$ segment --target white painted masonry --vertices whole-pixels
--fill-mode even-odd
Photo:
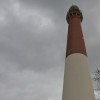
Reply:
[[[70,55],[66,58],[65,69],[64,82],[63,91],[63,95],[62,100],[94,100],[95,98],[93,88],[91,79],[89,69],[88,59],[87,56],[84,55],[80,53],[75,53]]]

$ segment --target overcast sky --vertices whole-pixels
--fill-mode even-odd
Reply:
[[[65,54],[67,35],[67,27],[68,25],[65,18],[66,18],[66,14],[69,8],[72,4],[75,4],[79,6],[79,7],[82,11],[84,19],[83,18],[82,27],[85,41],[89,60],[91,73],[98,67],[100,68],[100,0],[64,0],[0,0],[0,100],[62,100],[63,77],[64,72],[65,58]]]

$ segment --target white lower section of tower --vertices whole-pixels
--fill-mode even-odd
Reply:
[[[92,83],[89,70],[88,63],[88,59],[85,55],[78,53],[73,54],[69,55],[66,59],[65,70],[64,80],[63,95],[62,100],[93,100],[95,99],[94,95],[93,86],[92,88]]]

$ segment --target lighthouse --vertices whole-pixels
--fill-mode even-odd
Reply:
[[[84,39],[81,26],[81,22],[83,21],[83,17],[82,13],[79,8],[75,5],[74,5],[70,7],[68,12],[66,16],[66,19],[68,24],[68,28],[67,45],[66,52],[65,65],[64,80],[63,91],[62,100],[93,100],[95,99],[94,94],[92,83],[89,70],[89,65],[88,58],[85,45]]]

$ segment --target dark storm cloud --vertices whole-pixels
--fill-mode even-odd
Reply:
[[[62,98],[58,95],[61,94],[61,88],[62,87],[58,88],[59,84],[61,86],[62,78],[61,80],[62,75],[58,73],[62,73],[62,68],[60,67],[65,65],[60,61],[63,59],[62,53],[63,54],[59,48],[61,48],[65,46],[60,43],[61,39],[56,35],[59,35],[59,29],[57,32],[58,27],[53,26],[57,23],[53,23],[52,18],[48,18],[48,16],[38,14],[38,13],[33,10],[33,12],[27,12],[31,10],[26,11],[25,7],[19,5],[19,2],[10,1],[12,2],[5,6],[3,7],[7,10],[6,11],[7,15],[4,17],[7,18],[3,21],[7,20],[7,23],[3,26],[1,27],[0,32],[0,56],[1,62],[0,69],[2,69],[0,72],[1,77],[0,78],[0,96],[1,94],[0,99],[3,100],[13,100],[14,98],[21,100],[31,100],[33,99],[38,100],[41,98],[44,100],[56,98],[55,99],[59,99]],[[38,17],[36,20],[34,16]],[[34,17],[30,20],[31,16]],[[51,93],[52,89],[54,91]],[[5,8],[10,8],[8,9]]]
[[[50,35],[49,34],[53,31],[48,30],[49,32],[44,33],[49,35],[49,36],[41,36],[42,33],[41,32],[37,32],[35,28],[33,32],[27,31],[27,29],[20,24],[13,22],[12,25],[7,27],[6,30],[2,30],[4,34],[3,35],[4,39],[0,41],[2,42],[0,43],[1,49],[1,54],[4,55],[5,55],[6,59],[7,59],[12,62],[18,63],[19,64],[19,68],[27,68],[37,69],[42,71],[42,69],[45,70],[54,66],[55,63],[55,67],[57,66],[56,63],[57,62],[60,60],[62,54],[59,46],[63,46],[59,43],[59,38],[56,38],[55,34]],[[45,32],[44,30],[43,32]],[[49,53],[49,57],[48,55]],[[57,56],[54,56],[55,55]]]
[[[29,31],[30,27],[28,30],[28,28],[30,25],[26,23],[26,25],[20,22],[17,22],[18,19],[12,18],[14,19],[10,19],[10,20],[14,21],[10,23],[10,26],[7,26],[6,31],[5,29],[0,33],[4,33],[5,41],[4,39],[1,43],[2,48],[1,53],[4,55],[6,55],[6,59],[8,59],[8,60],[19,64],[19,68],[31,68],[35,70],[36,69],[41,70],[39,71],[45,70],[51,68],[55,66],[56,68],[56,62],[60,62],[58,61],[61,60],[62,57],[61,56],[62,54],[60,48],[65,46],[64,45],[60,43],[62,43],[62,38],[57,37],[57,35],[60,36],[58,35],[62,36],[62,34],[59,34],[59,31],[57,26],[55,29],[49,28],[51,29],[46,28],[46,30],[38,30],[38,29],[34,23],[34,20],[32,25],[32,27],[31,25],[32,31]],[[17,17],[21,17],[20,15]],[[49,53],[49,57],[48,55]]]
[[[0,44],[1,48],[1,54],[5,55],[7,57],[5,58],[9,60],[10,61],[15,62],[19,64],[19,68],[26,68],[26,66],[29,70],[30,67],[34,69],[43,70],[41,69],[45,70],[54,66],[54,63],[58,62],[60,60],[61,56],[61,54],[58,45],[60,45],[58,41],[60,40],[56,40],[54,39],[58,39],[53,35],[49,37],[45,37],[45,38],[41,36],[40,38],[37,34],[38,34],[38,33],[34,31],[33,34],[32,34],[21,26],[21,24],[19,28],[19,25],[13,23],[13,26],[11,26],[7,29],[2,31],[8,35],[6,36],[4,41],[4,38]],[[54,42],[57,42],[58,44],[57,46]],[[56,55],[57,57],[53,56]],[[9,32],[9,33],[6,32],[10,31]],[[50,54],[50,56],[47,55]],[[57,66],[56,64],[55,67]]]

